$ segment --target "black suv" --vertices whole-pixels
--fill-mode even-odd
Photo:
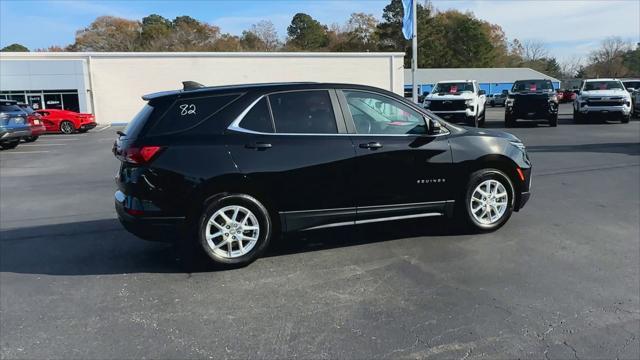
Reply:
[[[531,80],[519,80],[515,82],[507,98],[505,105],[505,127],[514,127],[517,119],[546,119],[551,127],[556,127],[558,120],[558,99],[551,81],[546,79],[535,79]]]
[[[116,180],[115,206],[121,222],[127,230],[144,239],[159,240],[178,238],[182,241],[195,241],[214,262],[221,264],[246,264],[258,257],[276,233],[317,229],[434,216],[459,217],[460,221],[480,231],[494,230],[504,224],[514,211],[518,211],[529,198],[531,164],[521,141],[509,133],[453,126],[394,93],[368,86],[318,83],[291,83],[212,87],[200,87],[189,82],[184,90],[163,92],[142,97],[149,102],[119,135],[112,150],[121,163]]]

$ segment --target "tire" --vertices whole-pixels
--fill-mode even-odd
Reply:
[[[72,134],[75,130],[73,123],[67,120],[63,120],[60,124],[59,127],[60,131],[64,134]]]
[[[206,207],[198,223],[198,242],[202,250],[215,265],[227,267],[248,265],[255,260],[265,251],[272,237],[273,227],[268,210],[257,200],[249,195],[241,194],[229,194],[214,199]],[[239,239],[242,235],[244,240]]]
[[[24,137],[23,140],[28,143],[34,142],[40,137],[38,136],[27,136],[29,137]]]
[[[487,112],[483,111],[482,116],[479,118],[478,123],[478,127],[484,127],[486,118],[486,113]]]
[[[574,123],[584,123],[584,117],[581,113],[576,111],[574,107],[573,113],[573,117]]]
[[[623,115],[621,119],[621,123],[629,123],[631,116],[631,114],[625,116]]]
[[[506,174],[499,170],[495,169],[482,169],[471,174],[464,197],[463,204],[456,204],[459,216],[463,217],[463,221],[470,230],[477,232],[487,232],[496,230],[505,224],[513,213],[515,197],[514,187],[512,182]],[[487,192],[491,195],[484,200],[482,198],[482,191]],[[487,214],[482,204],[485,204],[491,211]],[[495,218],[493,215],[495,211]]]
[[[19,144],[20,143],[20,139],[18,137],[18,139],[11,141],[7,141],[3,143],[0,144],[0,148],[4,149],[2,150],[7,150],[16,148]]]
[[[509,128],[514,127],[515,127],[516,121],[513,117],[514,116],[505,113],[505,127]]]
[[[549,126],[552,127],[557,127],[558,121],[558,115],[557,113],[553,115],[549,118]]]
[[[475,116],[471,117],[467,117],[467,123],[472,127],[479,127],[479,117],[477,113]]]
[[[490,104],[491,107],[495,107],[495,102],[493,101],[491,101]]]

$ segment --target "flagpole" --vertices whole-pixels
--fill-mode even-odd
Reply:
[[[412,0],[412,29],[413,27],[412,36],[412,63],[411,61],[412,69],[412,99],[414,103],[418,103],[418,87],[416,81],[417,57],[417,0]]]

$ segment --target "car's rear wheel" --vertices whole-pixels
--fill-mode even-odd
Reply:
[[[71,134],[73,133],[75,129],[72,122],[65,120],[61,122],[59,127],[61,132],[65,134]]]
[[[29,143],[34,142],[40,137],[38,136],[27,136],[29,137],[24,137],[23,139],[24,141]]]
[[[272,235],[272,226],[268,211],[259,201],[252,197],[244,194],[233,194],[223,196],[215,199],[207,206],[201,217],[199,225],[199,242],[205,254],[216,264],[230,266],[241,266],[249,264],[260,256],[267,247]]]
[[[483,169],[473,173],[470,178],[464,200],[465,218],[466,222],[473,230],[480,231],[493,231],[505,224],[512,214],[515,195],[513,185],[508,176],[499,170],[495,169]]]
[[[2,150],[7,150],[16,148],[18,145],[20,141],[19,137],[18,139],[13,140],[9,141],[6,141],[2,143],[0,143],[0,148],[4,149]]]

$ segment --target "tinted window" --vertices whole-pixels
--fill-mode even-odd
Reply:
[[[473,83],[461,82],[459,83],[438,83],[432,92],[435,93],[449,93],[458,94],[464,92],[474,92]]]
[[[229,104],[239,96],[238,94],[225,95],[187,98],[178,99],[169,110],[160,114],[154,113],[152,119],[155,123],[149,132],[149,135],[158,135],[175,133],[187,130],[201,123],[221,110]]]
[[[312,91],[288,92],[269,95],[269,99],[274,119],[276,133],[283,133],[334,134],[338,132],[330,97],[328,91],[324,90]]]
[[[252,108],[244,117],[240,125],[242,128],[258,132],[273,133],[273,125],[269,111],[266,97],[255,104]]]
[[[422,134],[426,133],[426,126],[425,121],[422,115],[401,102],[388,97],[369,92],[351,91],[344,91],[351,114],[354,121],[357,133],[362,134]]]
[[[122,131],[126,137],[131,138],[136,138],[144,125],[146,121],[154,110],[154,108],[147,104],[141,109],[138,113],[126,126]],[[39,113],[45,114],[43,111]]]

